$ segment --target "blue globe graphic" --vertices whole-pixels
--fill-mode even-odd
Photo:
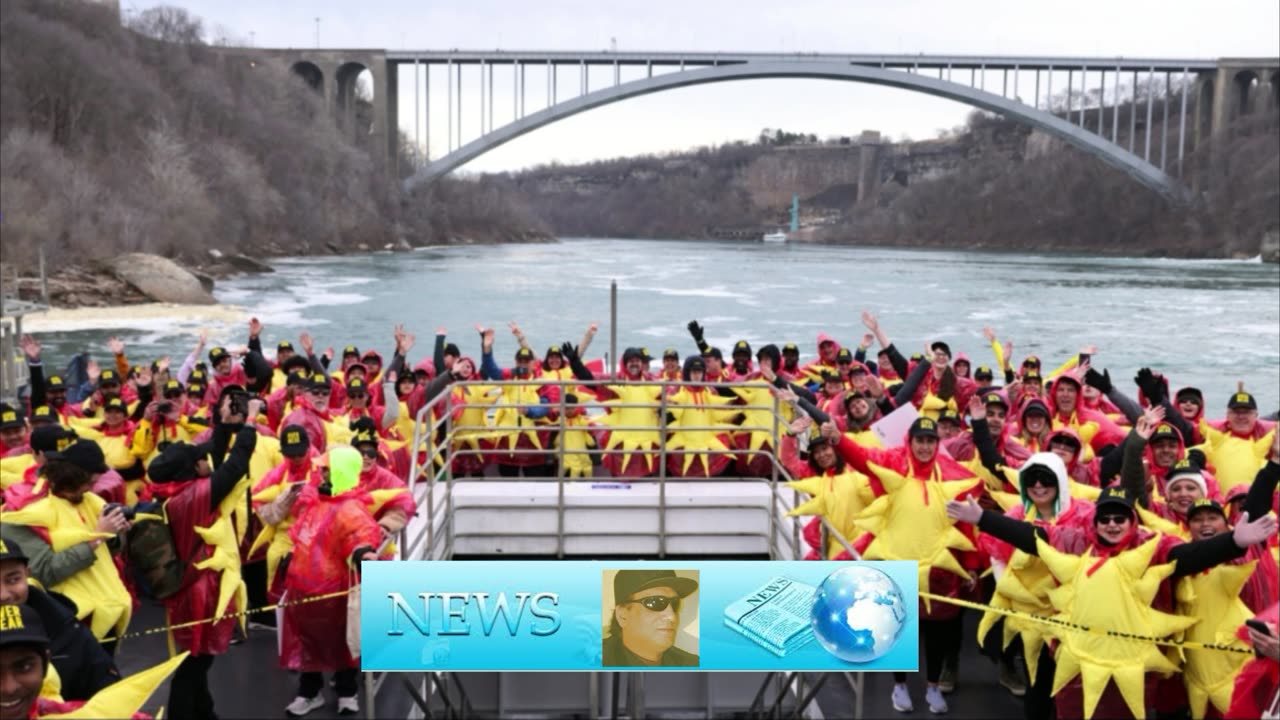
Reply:
[[[832,572],[822,583],[815,594],[811,614],[811,624],[815,637],[828,652],[846,662],[867,663],[884,656],[896,643],[906,626],[907,606],[901,590],[891,577],[879,569],[858,565],[851,565]]]

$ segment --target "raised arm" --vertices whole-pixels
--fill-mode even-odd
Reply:
[[[570,343],[566,342],[561,344],[561,353],[577,380],[590,381],[596,379],[591,372],[583,363],[580,356],[579,350]]]
[[[1122,447],[1123,457],[1120,475],[1122,486],[1136,498],[1143,507],[1150,507],[1150,498],[1146,485],[1147,469],[1144,463],[1144,448],[1163,416],[1163,408],[1156,407],[1147,410],[1137,420],[1133,429],[1126,438]]]
[[[441,327],[436,330],[435,342],[433,353],[433,361],[437,375],[442,374],[446,371],[445,366],[445,352],[447,332],[445,328]]]
[[[597,323],[593,321],[587,327],[577,349],[579,356],[586,354],[590,345],[598,331],[599,327]]]
[[[922,362],[917,365],[906,378],[902,385],[892,398],[895,408],[899,407],[910,402],[919,386],[926,376],[931,367],[929,363]],[[901,357],[895,349],[893,353]]]
[[[28,334],[21,337],[19,344],[26,358],[31,388],[31,408],[34,409],[46,404],[46,394],[41,357],[41,344]]]
[[[1223,533],[1211,538],[1179,544],[1169,550],[1168,559],[1176,563],[1173,576],[1193,575],[1244,555],[1249,546],[1264,542],[1276,533],[1277,519],[1268,513],[1256,520],[1251,520],[1247,513],[1242,515],[1231,534]]]
[[[1273,497],[1280,479],[1280,432],[1276,432],[1268,461],[1259,471],[1250,486],[1243,509],[1251,517],[1262,517],[1270,511]]]
[[[514,321],[510,321],[508,325],[512,333],[516,338],[521,348],[532,350],[526,338],[518,324]]]
[[[947,503],[946,512],[950,518],[973,525],[982,531],[1015,547],[1031,555],[1038,555],[1037,538],[1048,541],[1048,533],[1043,527],[1011,518],[1001,513],[983,509],[972,496],[962,501],[952,500]]]
[[[975,394],[970,400],[969,405],[970,422],[973,441],[983,465],[991,474],[998,478],[1004,477],[1003,471],[1006,466],[1005,458],[1001,455],[991,434],[989,426],[985,417],[985,403]]]
[[[705,340],[704,329],[695,319],[686,324],[690,334],[698,348],[700,354],[704,354],[709,351],[710,347]]]
[[[1084,383],[1096,389],[1108,398],[1123,413],[1130,424],[1136,423],[1137,419],[1142,413],[1142,409],[1136,401],[1126,395],[1120,390],[1114,386],[1109,375],[1109,371],[1105,369],[1100,373],[1090,367],[1086,371],[1084,377]]]

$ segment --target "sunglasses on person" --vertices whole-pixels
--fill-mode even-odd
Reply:
[[[170,392],[165,392],[163,397],[168,400],[172,400],[181,399],[183,393],[180,391],[168,391]]]
[[[674,612],[678,614],[680,610],[681,599],[678,597],[673,598],[664,596],[650,596],[641,599],[626,601],[620,604],[627,604],[638,603],[647,609],[654,612],[663,612],[669,607],[673,608]]]
[[[327,388],[322,389],[314,389],[310,390],[310,394],[321,396],[328,396],[331,394],[331,390]]]
[[[367,398],[367,395],[364,393],[348,393],[347,398],[353,400],[362,400]]]
[[[1033,487],[1037,485],[1048,487],[1057,487],[1058,483],[1056,476],[1036,474],[1030,474],[1025,478],[1024,483],[1027,487]]]
[[[1190,404],[1198,406],[1201,404],[1199,400],[1193,397],[1185,397],[1178,400],[1179,404]]]
[[[1124,525],[1132,519],[1129,515],[1123,514],[1108,514],[1096,516],[1095,521],[1097,525]]]
[[[366,447],[359,450],[360,453],[365,457],[372,459],[377,459],[377,449],[373,447]]]

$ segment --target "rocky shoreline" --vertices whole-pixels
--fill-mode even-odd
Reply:
[[[217,282],[241,274],[275,272],[268,259],[258,259],[242,254],[229,254],[210,249],[205,262],[180,265],[162,256],[134,253],[62,266],[49,273],[47,278],[49,306],[56,309],[97,308],[162,303],[185,305],[210,305],[218,303],[212,294]],[[528,231],[497,239],[452,238],[450,242],[437,246],[487,244],[542,243],[555,242],[557,238],[544,233]],[[360,243],[348,249],[329,243],[321,255],[347,255],[386,251],[407,252],[417,249],[402,241],[376,249]],[[28,271],[18,275],[16,288],[20,299],[39,302],[43,295],[42,282],[37,272]]]

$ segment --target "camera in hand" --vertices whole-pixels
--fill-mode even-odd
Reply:
[[[247,418],[249,414],[249,402],[251,398],[249,393],[241,391],[234,391],[229,394],[229,409],[231,414]]]
[[[162,415],[166,415],[172,412],[173,408],[173,403],[166,401],[158,404],[156,408],[157,413]]]
[[[120,509],[125,519],[130,522],[134,521],[136,514],[136,508],[119,503],[110,503],[103,506],[102,514],[106,515],[112,512],[116,509]]]

